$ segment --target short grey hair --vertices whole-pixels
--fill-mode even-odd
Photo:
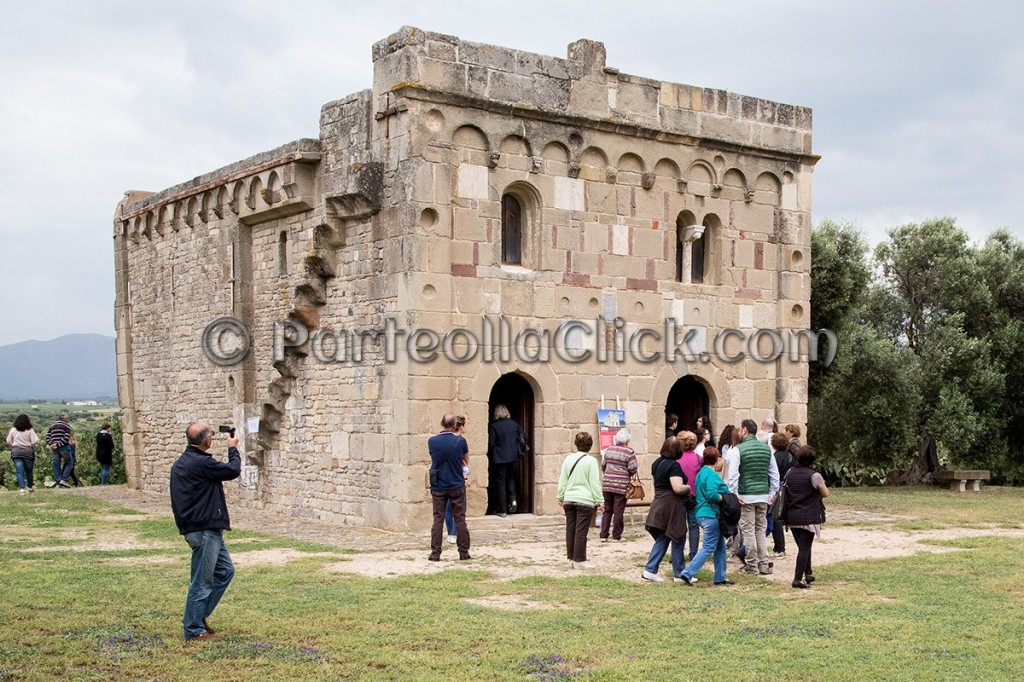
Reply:
[[[631,431],[627,428],[622,428],[615,433],[614,440],[615,445],[624,445],[629,443],[631,436]]]
[[[511,415],[507,407],[503,404],[499,404],[495,406],[493,413],[493,419],[496,421],[502,419],[510,419]]]

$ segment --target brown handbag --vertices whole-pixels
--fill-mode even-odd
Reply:
[[[637,473],[633,473],[631,480],[627,483],[626,492],[626,500],[643,500],[645,496],[645,492],[641,481]]]

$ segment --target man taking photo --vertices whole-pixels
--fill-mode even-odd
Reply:
[[[225,464],[213,458],[208,452],[213,443],[214,433],[206,423],[192,422],[186,429],[188,446],[171,467],[170,490],[173,514],[178,528],[192,550],[190,583],[185,607],[183,623],[185,640],[206,639],[215,633],[207,622],[234,576],[234,567],[223,539],[223,531],[231,529],[222,482],[238,478],[241,472],[241,460],[237,445],[239,441],[232,429],[227,441],[229,462]]]

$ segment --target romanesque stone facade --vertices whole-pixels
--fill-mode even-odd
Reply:
[[[247,468],[244,482],[228,486],[234,504],[276,508],[300,516],[398,529],[429,525],[426,442],[446,410],[468,416],[470,515],[484,514],[487,503],[486,427],[491,406],[504,401],[525,427],[531,447],[520,472],[520,512],[554,514],[559,466],[578,428],[596,432],[596,408],[622,406],[645,468],[661,446],[666,408],[691,416],[708,411],[716,428],[747,417],[806,422],[806,362],[729,360],[743,344],[735,338],[715,352],[723,329],[796,331],[809,325],[811,111],[712,89],[627,76],[606,65],[603,44],[584,40],[571,44],[565,60],[405,28],[373,46],[374,87],[322,107],[319,138],[299,140],[157,193],[127,192],[114,218],[119,387],[128,478],[132,486],[165,491],[170,464],[184,447],[184,428],[191,419],[256,427],[242,439]],[[251,331],[251,350],[238,364],[215,365],[200,347],[204,326],[223,315],[238,319]],[[661,349],[651,335],[627,349],[638,329],[664,330],[666,317],[694,331],[689,347],[708,356],[648,362],[631,351]],[[347,331],[383,328],[387,323],[404,329],[393,358],[381,339],[366,338],[359,361],[338,352]],[[416,329],[445,333],[462,328],[478,335],[449,335],[448,351],[430,363],[406,341]],[[301,327],[317,338],[305,342],[288,335],[275,356],[274,333]],[[525,329],[550,331],[527,338],[525,353],[507,346]],[[772,336],[763,334],[752,350],[771,357]],[[582,322],[566,335],[555,332],[573,318]],[[562,350],[543,360],[540,346]],[[430,346],[430,334],[421,334],[416,346]]]

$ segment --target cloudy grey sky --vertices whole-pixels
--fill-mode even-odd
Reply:
[[[609,65],[632,74],[726,90],[814,108],[814,151],[822,156],[814,175],[814,219],[853,220],[875,242],[892,226],[950,214],[976,239],[1003,225],[1024,238],[1018,195],[1024,185],[1024,4],[983,0],[971,2],[774,0],[761,2],[568,2],[521,0],[515,3],[459,2],[268,0],[185,2],[38,0],[6,6],[0,32],[0,290],[5,302],[0,344],[81,332],[113,334],[112,214],[125,189],[158,190],[300,137],[316,137],[321,104],[371,86],[370,45],[405,25],[550,55],[565,56],[566,44],[583,37],[605,42]]]

